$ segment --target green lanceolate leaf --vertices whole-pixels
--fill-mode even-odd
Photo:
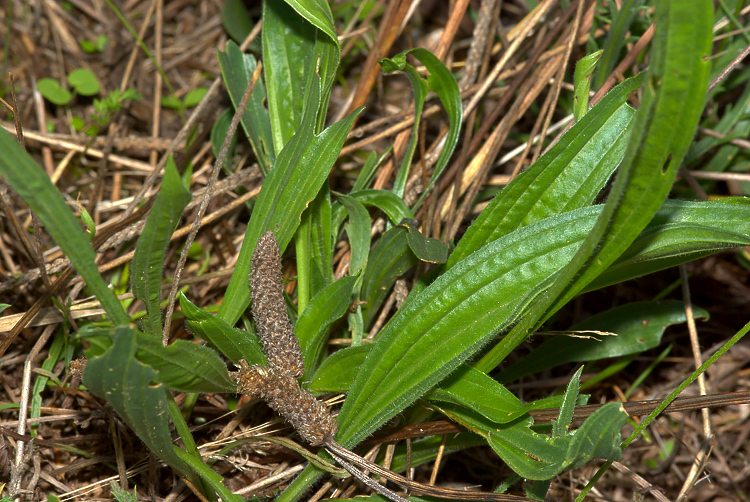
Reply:
[[[621,431],[627,419],[627,415],[620,403],[608,403],[597,410],[588,417],[580,428],[576,430],[566,453],[565,469],[574,469],[583,465],[595,458],[617,461],[622,458],[621,439]]]
[[[452,371],[492,336],[514,321],[523,310],[528,292],[545,282],[570,258],[590,227],[597,212],[597,208],[584,208],[525,227],[484,247],[449,270],[403,306],[381,331],[343,406],[338,418],[340,426],[337,438],[342,445],[350,447],[411,403]]]
[[[363,284],[361,290],[361,299],[367,303],[363,307],[364,325],[366,330],[374,320],[381,305],[396,280],[419,261],[409,247],[408,240],[405,229],[401,227],[396,227],[387,231],[378,241],[371,251],[363,278]]]
[[[579,60],[576,66],[574,74],[574,94],[573,115],[576,122],[580,120],[588,111],[589,93],[591,80],[591,76],[597,63],[603,52],[602,49]]]
[[[457,83],[451,72],[440,60],[427,50],[422,48],[416,48],[406,52],[417,58],[429,71],[428,88],[437,94],[448,115],[449,121],[449,127],[445,142],[434,168],[432,176],[415,206],[419,206],[435,184],[448,164],[458,142],[462,121],[463,106]]]
[[[338,40],[334,25],[333,18],[330,8],[326,0],[285,0],[300,15],[317,28],[325,33],[327,37],[334,41]]]
[[[81,228],[79,223],[57,189],[51,182],[49,177],[5,130],[0,130],[0,139],[0,174],[13,189],[29,206],[37,215],[47,230],[63,251],[99,301],[113,323],[117,325],[129,324],[129,318],[119,301],[101,277],[95,262],[95,254],[88,239]]]
[[[157,381],[165,385],[168,389],[183,392],[235,392],[236,386],[229,376],[226,366],[216,352],[210,348],[183,340],[178,340],[168,346],[163,346],[159,338],[137,331],[130,331],[135,340],[135,359],[157,371]],[[80,330],[78,336],[90,342],[90,347],[86,354],[92,357],[99,357],[112,347],[116,333],[111,330],[96,328]]]
[[[210,136],[212,152],[217,159],[230,125],[233,114],[231,109],[227,108],[221,114],[214,124],[211,130]],[[225,160],[222,167],[229,172],[233,172],[231,161],[237,142],[236,133],[231,140]]]
[[[251,364],[266,365],[266,358],[256,334],[235,328],[227,323],[217,316],[199,308],[189,301],[185,295],[181,294],[179,299],[181,309],[187,318],[186,326],[189,331],[210,343],[235,364],[244,359]]]
[[[156,370],[158,374],[158,380],[164,384],[168,389],[183,392],[216,393],[231,393],[236,392],[236,385],[229,375],[225,364],[213,349],[183,340],[177,340],[169,346],[162,346],[159,340],[148,335],[138,333],[137,340],[136,359]]]
[[[221,16],[223,26],[229,36],[237,43],[242,43],[251,32],[255,25],[249,14],[248,9],[242,0],[227,0],[222,7]],[[260,40],[256,38],[250,45],[249,49],[256,54],[260,54],[261,50]]]
[[[625,102],[629,94],[640,86],[644,80],[645,74],[641,75],[620,84],[611,91],[587,114],[566,133],[557,144],[517,177],[494,198],[469,228],[449,258],[446,266],[450,267],[484,245],[520,227],[559,213],[590,205],[621,161],[629,138],[629,127],[634,112]]]
[[[565,293],[556,300],[551,310],[555,311],[595,278],[620,256],[647,225],[669,193],[678,169],[690,143],[704,106],[709,73],[712,36],[711,22],[712,2],[702,0],[688,4],[677,2],[659,2],[656,8],[657,26],[648,74],[640,107],[634,119],[631,136],[623,163],[594,233],[580,252],[581,269],[575,260],[558,280]],[[572,283],[567,281],[575,275]]]
[[[572,377],[563,396],[563,400],[557,420],[552,420],[553,431],[552,433],[553,437],[566,437],[572,435],[569,430],[572,420],[580,387],[580,377],[583,370],[583,366],[581,366]]]
[[[610,74],[619,60],[621,50],[625,45],[627,41],[626,35],[639,8],[643,4],[643,0],[624,0],[620,3],[620,7],[616,13],[612,14],[612,21],[604,42],[601,62],[598,66],[598,71],[595,72],[594,84],[597,89],[601,87],[606,79]],[[610,13],[616,8],[616,4],[610,4]]]
[[[351,252],[349,271],[350,275],[354,275],[367,265],[368,256],[370,252],[371,236],[371,222],[369,213],[363,204],[356,199],[340,193],[337,197],[342,205],[347,210],[349,221],[345,228],[348,236]]]
[[[393,193],[400,198],[403,197],[409,173],[412,160],[417,144],[419,127],[424,104],[428,90],[428,83],[419,75],[414,67],[406,63],[406,53],[402,53],[391,59],[385,58],[378,60],[383,70],[387,72],[403,71],[410,79],[414,93],[414,121],[411,135],[393,185]]]
[[[285,2],[265,0],[263,4],[263,60],[270,118],[275,151],[280,152],[296,131],[302,120],[306,103],[304,98],[310,74],[315,66],[314,53],[316,34],[316,29]]]
[[[444,170],[454,151],[458,141],[462,120],[462,103],[457,83],[450,71],[441,61],[428,50],[421,48],[415,48],[403,52],[390,59],[386,58],[379,60],[385,71],[390,72],[399,70],[406,72],[410,79],[415,93],[415,122],[410,144],[398,175],[404,178],[394,186],[394,192],[398,195],[403,195],[403,187],[416,143],[419,119],[426,92],[423,81],[414,68],[406,63],[406,55],[412,55],[425,65],[430,74],[427,80],[427,87],[437,94],[449,117],[449,128],[445,143],[436,163],[433,173],[419,200],[414,207],[418,207],[424,199]]]
[[[426,237],[420,233],[418,229],[411,220],[407,220],[400,225],[407,230],[407,241],[410,248],[417,258],[424,262],[436,264],[446,263],[449,253],[449,246],[438,239]]]
[[[278,155],[276,163],[263,185],[249,222],[239,257],[218,315],[228,324],[233,325],[250,302],[250,291],[248,277],[251,256],[260,235],[268,230],[273,230],[276,235],[280,249],[284,250],[300,224],[300,217],[307,205],[316,197],[339,153],[354,120],[361,110],[356,110],[346,118],[330,126],[317,136],[313,134],[320,95],[320,81],[315,77],[306,98],[305,114],[300,127],[295,135]]]
[[[323,131],[332,86],[340,59],[340,50],[331,12],[327,2],[291,1],[265,1],[263,15],[263,50],[271,120],[275,147],[278,152],[295,132],[303,115],[302,105],[305,90],[316,73],[322,80],[321,99],[319,105],[315,133]]]
[[[374,346],[371,344],[362,345],[349,347],[339,350],[325,359],[313,376],[308,387],[310,391],[315,393],[332,392],[348,392],[357,375],[361,368],[369,351]]]
[[[391,223],[398,224],[404,219],[414,219],[414,214],[408,207],[403,200],[392,192],[386,190],[368,189],[361,190],[352,192],[347,196],[355,199],[364,205],[377,208],[383,211],[388,217]]]
[[[148,446],[150,450],[183,475],[196,482],[197,477],[192,469],[174,452],[168,417],[167,389],[163,384],[154,385],[153,382],[158,381],[158,374],[153,368],[138,361],[135,356],[137,345],[133,329],[129,327],[117,327],[111,335],[111,347],[102,354],[89,358],[84,374],[83,382],[89,388],[107,401]]]
[[[297,262],[297,289],[298,311],[304,311],[312,297],[334,281],[332,266],[333,255],[332,210],[328,186],[325,182],[320,191],[301,216],[301,222],[295,237],[295,250]]]
[[[244,113],[241,119],[241,123],[250,142],[263,173],[268,173],[275,162],[276,152],[274,148],[271,124],[268,111],[265,106],[266,94],[262,79],[259,79],[254,89]],[[257,64],[255,58],[251,55],[244,55],[233,41],[227,43],[226,50],[217,52],[224,82],[234,106],[238,106],[255,70]]]
[[[694,260],[728,247],[745,246],[750,245],[750,200],[744,198],[727,198],[716,201],[702,202],[668,201],[656,214],[649,225],[618,258],[611,266],[587,286],[584,292],[627,280]]]
[[[162,328],[160,306],[164,259],[171,236],[179,223],[183,210],[191,198],[190,192],[186,189],[176,169],[173,158],[170,156],[167,162],[161,188],[147,219],[142,233],[137,242],[131,270],[132,287],[134,296],[146,305],[147,315],[143,319],[144,332],[154,336],[160,336]]]
[[[576,255],[558,276],[550,289],[538,299],[528,313],[499,344],[487,353],[475,366],[482,371],[488,371],[496,366],[544,320],[577,294],[616,260],[646,226],[666,198],[683,157],[691,141],[705,101],[711,44],[711,2],[702,0],[688,4],[679,2],[659,2],[656,7],[657,19],[652,61],[649,68],[642,101],[633,121],[631,135],[623,162],[596,225]]]
[[[317,365],[329,329],[334,322],[344,316],[349,308],[352,290],[357,279],[356,275],[342,278],[325,288],[314,297],[306,309],[300,314],[295,325],[295,332],[302,348],[308,376],[313,374]]]
[[[462,365],[437,387],[427,394],[426,398],[435,401],[452,402],[469,408],[496,423],[507,423],[525,414],[528,409],[517,397],[488,375],[466,365]]]
[[[533,293],[543,294],[544,290],[572,258],[588,235],[603,210],[602,206],[594,206],[564,213],[521,228],[487,245],[460,262],[405,304],[382,330],[355,382],[339,416],[340,425],[338,438],[343,444],[355,442],[405,407],[448,374],[488,339],[518,318],[534,299]],[[666,213],[673,203],[665,203]],[[659,226],[660,215],[654,225]]]
[[[488,443],[508,466],[521,477],[536,480],[545,480],[550,479],[566,469],[571,469],[582,465],[594,458],[603,458],[609,460],[618,460],[622,458],[620,446],[620,432],[627,418],[620,403],[610,403],[603,406],[586,419],[583,425],[570,436],[549,438],[530,429],[530,421],[520,421],[488,429],[487,433]]]
[[[614,308],[591,317],[569,329],[577,337],[563,336],[567,333],[552,337],[520,360],[504,369],[499,376],[500,382],[513,382],[522,378],[565,363],[593,361],[611,357],[619,357],[640,353],[658,346],[666,327],[687,321],[683,302],[671,300],[662,302],[636,302]],[[695,317],[708,317],[708,313],[704,310],[694,306]]]

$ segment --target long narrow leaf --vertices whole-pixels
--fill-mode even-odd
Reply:
[[[250,142],[263,173],[268,173],[275,162],[276,152],[274,146],[269,113],[265,106],[266,92],[262,79],[259,79],[255,87],[241,119],[241,123]],[[253,55],[244,55],[233,41],[227,42],[226,51],[218,51],[218,57],[225,85],[234,106],[238,106],[256,68],[257,63]]]
[[[263,4],[263,60],[270,118],[275,151],[281,152],[284,146],[292,137],[302,121],[306,106],[305,93],[312,70],[315,66],[314,56],[316,29],[284,1],[266,0]]]
[[[188,477],[195,482],[197,477],[194,471],[174,452],[168,418],[167,390],[164,385],[152,385],[158,378],[157,372],[149,366],[140,363],[135,357],[137,346],[133,328],[127,327],[118,327],[112,334],[112,346],[101,355],[89,358],[84,374],[83,384],[100,396],[106,397],[107,401],[138,435],[154,453],[183,475]]]
[[[305,114],[298,130],[277,157],[276,164],[264,183],[250,219],[236,266],[218,315],[232,326],[250,303],[250,291],[248,277],[251,256],[260,235],[267,230],[274,230],[281,250],[285,249],[300,223],[300,217],[306,206],[315,198],[337,158],[351,125],[361,109],[356,110],[346,118],[329,127],[316,137],[313,133],[320,96],[320,79],[314,78],[306,97]]]
[[[138,240],[132,264],[131,275],[133,294],[146,305],[147,315],[143,318],[144,332],[154,336],[160,336],[162,331],[160,304],[161,300],[161,289],[165,255],[169,241],[179,222],[184,209],[191,198],[190,192],[186,189],[178,173],[171,155],[167,162],[161,188],[147,219],[142,233]]]
[[[653,56],[641,104],[633,122],[630,142],[622,165],[596,226],[576,255],[557,278],[553,286],[537,301],[527,316],[495,347],[477,363],[476,368],[488,372],[505,358],[509,352],[525,339],[542,320],[560,308],[617,259],[648,223],[668,194],[682,160],[691,141],[705,101],[712,38],[711,21],[712,3],[706,0],[688,3],[679,2],[659,2],[656,7],[658,23],[654,41]]]
[[[646,75],[642,74],[618,85],[564,135],[559,142],[516,178],[496,196],[471,225],[448,260],[447,266],[450,267],[484,245],[520,227],[559,213],[586,206],[592,202],[621,161],[629,138],[629,126],[634,112],[625,102],[629,94],[643,84]]]
[[[5,180],[37,215],[47,230],[63,251],[99,301],[109,317],[115,325],[125,325],[129,323],[129,317],[116,297],[101,277],[95,262],[95,254],[89,240],[83,232],[80,225],[56,188],[42,169],[18,144],[4,129],[0,131],[0,173]]]

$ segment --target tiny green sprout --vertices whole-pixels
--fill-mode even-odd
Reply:
[[[101,34],[95,41],[89,40],[84,40],[80,42],[81,49],[90,54],[97,53],[101,53],[109,41],[107,37]]]
[[[182,109],[182,102],[177,97],[173,96],[165,96],[167,97],[162,97],[161,102],[161,106],[165,108],[174,110],[178,110]]]
[[[46,120],[45,125],[46,131],[49,133],[55,133],[56,129],[56,127],[53,121],[51,120]]]
[[[183,101],[185,108],[189,108],[194,107],[201,101],[209,89],[205,87],[200,87],[195,89],[188,92]]]
[[[80,214],[81,219],[88,228],[89,239],[93,239],[96,233],[96,226],[94,221],[86,209],[79,203],[77,203]]]
[[[188,253],[188,258],[194,260],[198,260],[202,258],[203,252],[203,248],[199,243],[193,242]]]
[[[71,121],[71,124],[76,131],[80,132],[84,129],[85,125],[85,121],[80,117],[74,116]]]
[[[112,91],[102,100],[94,99],[93,105],[96,111],[93,116],[95,123],[92,127],[96,126],[96,131],[92,134],[96,134],[101,127],[107,125],[113,113],[120,110],[124,102],[128,100],[139,100],[143,96],[133,89],[128,89],[121,93],[118,89]]]

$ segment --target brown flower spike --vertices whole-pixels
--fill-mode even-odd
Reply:
[[[301,349],[293,331],[293,326],[289,320],[283,295],[283,283],[281,258],[275,234],[270,230],[261,235],[253,254],[250,282],[252,297],[252,311],[256,326],[258,336],[263,346],[270,367],[282,373],[291,375],[298,378],[304,374],[305,368]]]
[[[287,313],[284,299],[280,253],[274,232],[268,231],[261,236],[252,257],[252,270],[250,279],[252,298],[252,310],[259,338],[266,354],[269,366],[252,366],[242,359],[239,364],[239,371],[234,374],[237,384],[238,392],[261,397],[275,410],[287,419],[304,440],[314,446],[333,440],[336,429],[336,422],[328,409],[309,392],[301,388],[297,380],[305,371],[302,352]]]
[[[287,314],[283,293],[280,253],[275,235],[270,230],[262,235],[253,254],[251,278],[252,310],[259,337],[267,357],[269,366],[251,365],[244,360],[238,361],[239,370],[232,375],[237,383],[237,392],[257,396],[266,401],[270,407],[287,419],[304,440],[313,446],[323,445],[339,464],[365,484],[394,502],[405,502],[409,501],[368,477],[350,463],[357,464],[403,486],[428,495],[454,499],[493,501],[510,501],[531,500],[502,494],[461,491],[422,485],[390,471],[359,456],[340,445],[334,439],[337,428],[337,423],[327,407],[308,391],[300,387],[297,379],[304,374],[305,368],[301,349]]]

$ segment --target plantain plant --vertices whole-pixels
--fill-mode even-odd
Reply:
[[[658,345],[665,326],[685,321],[680,302],[645,302],[621,307],[571,329],[617,332],[620,336],[595,342],[557,339],[539,347],[524,363],[490,375],[509,354],[576,295],[696,259],[729,247],[750,245],[750,205],[745,197],[706,202],[667,200],[680,165],[689,149],[706,100],[712,39],[712,1],[664,1],[655,3],[657,25],[647,71],[622,81],[589,111],[585,99],[597,54],[576,72],[576,122],[551,149],[501,191],[472,224],[455,247],[423,236],[414,218],[455,152],[462,124],[462,104],[456,80],[439,59],[425,49],[415,49],[381,61],[384,71],[405,73],[413,86],[417,119],[392,191],[370,188],[380,158],[370,157],[349,194],[333,192],[326,181],[359,110],[325,128],[330,96],[341,56],[330,8],[321,0],[268,1],[263,4],[262,56],[264,76],[255,87],[240,121],[266,179],[252,209],[235,269],[216,316],[183,294],[179,300],[189,330],[208,345],[180,340],[162,347],[161,288],[166,246],[191,196],[173,163],[167,163],[160,190],[138,242],[131,274],[133,294],[146,305],[147,314],[136,326],[97,272],[92,244],[43,170],[4,131],[0,131],[0,174],[40,218],[107,312],[108,327],[85,326],[78,334],[88,345],[84,384],[110,404],[157,456],[187,479],[209,499],[238,500],[203,459],[171,392],[239,392],[262,395],[298,428],[304,428],[283,400],[276,400],[272,379],[287,381],[317,413],[330,416],[311,395],[342,391],[348,394],[334,422],[327,422],[323,441],[301,429],[300,434],[312,444],[323,444],[343,466],[351,449],[398,414],[408,423],[445,415],[471,431],[446,441],[448,452],[486,443],[521,478],[535,481],[526,496],[542,499],[552,477],[596,458],[618,460],[622,454],[620,433],[626,417],[618,403],[603,406],[576,430],[570,430],[573,406],[587,401],[579,392],[578,371],[564,394],[525,404],[503,384],[567,361],[581,362],[637,354]],[[253,324],[235,327],[251,305],[263,302],[249,280],[258,239],[274,237],[282,254],[293,247],[297,270],[290,324],[300,364],[291,369],[283,365],[289,353],[257,336]],[[421,197],[411,206],[404,201],[405,186],[417,141],[419,113],[430,90],[438,96],[450,121],[445,143]],[[227,92],[237,107],[258,63],[231,41],[218,55]],[[363,343],[397,278],[414,273],[415,284],[402,306],[368,344]],[[327,462],[333,459],[323,450],[277,499],[284,502],[296,500],[326,472],[342,473]],[[441,438],[431,436],[414,444],[412,465],[434,460]],[[530,410],[559,406],[559,418],[547,433],[534,426]],[[342,240],[350,247],[348,276],[334,279],[333,251]],[[352,346],[328,354],[325,341],[334,333],[352,338]],[[373,243],[371,211],[381,212],[389,224]],[[406,59],[411,54],[430,72],[426,81]],[[405,470],[405,453],[396,453],[391,469]],[[638,111],[627,104],[629,94],[642,93]],[[605,202],[594,203],[614,175]],[[256,326],[267,311],[253,305]],[[174,426],[184,446],[175,445],[169,427]],[[508,495],[486,494],[490,500],[512,500]],[[610,62],[613,49],[605,47],[603,61]],[[248,374],[262,383],[247,385]]]

